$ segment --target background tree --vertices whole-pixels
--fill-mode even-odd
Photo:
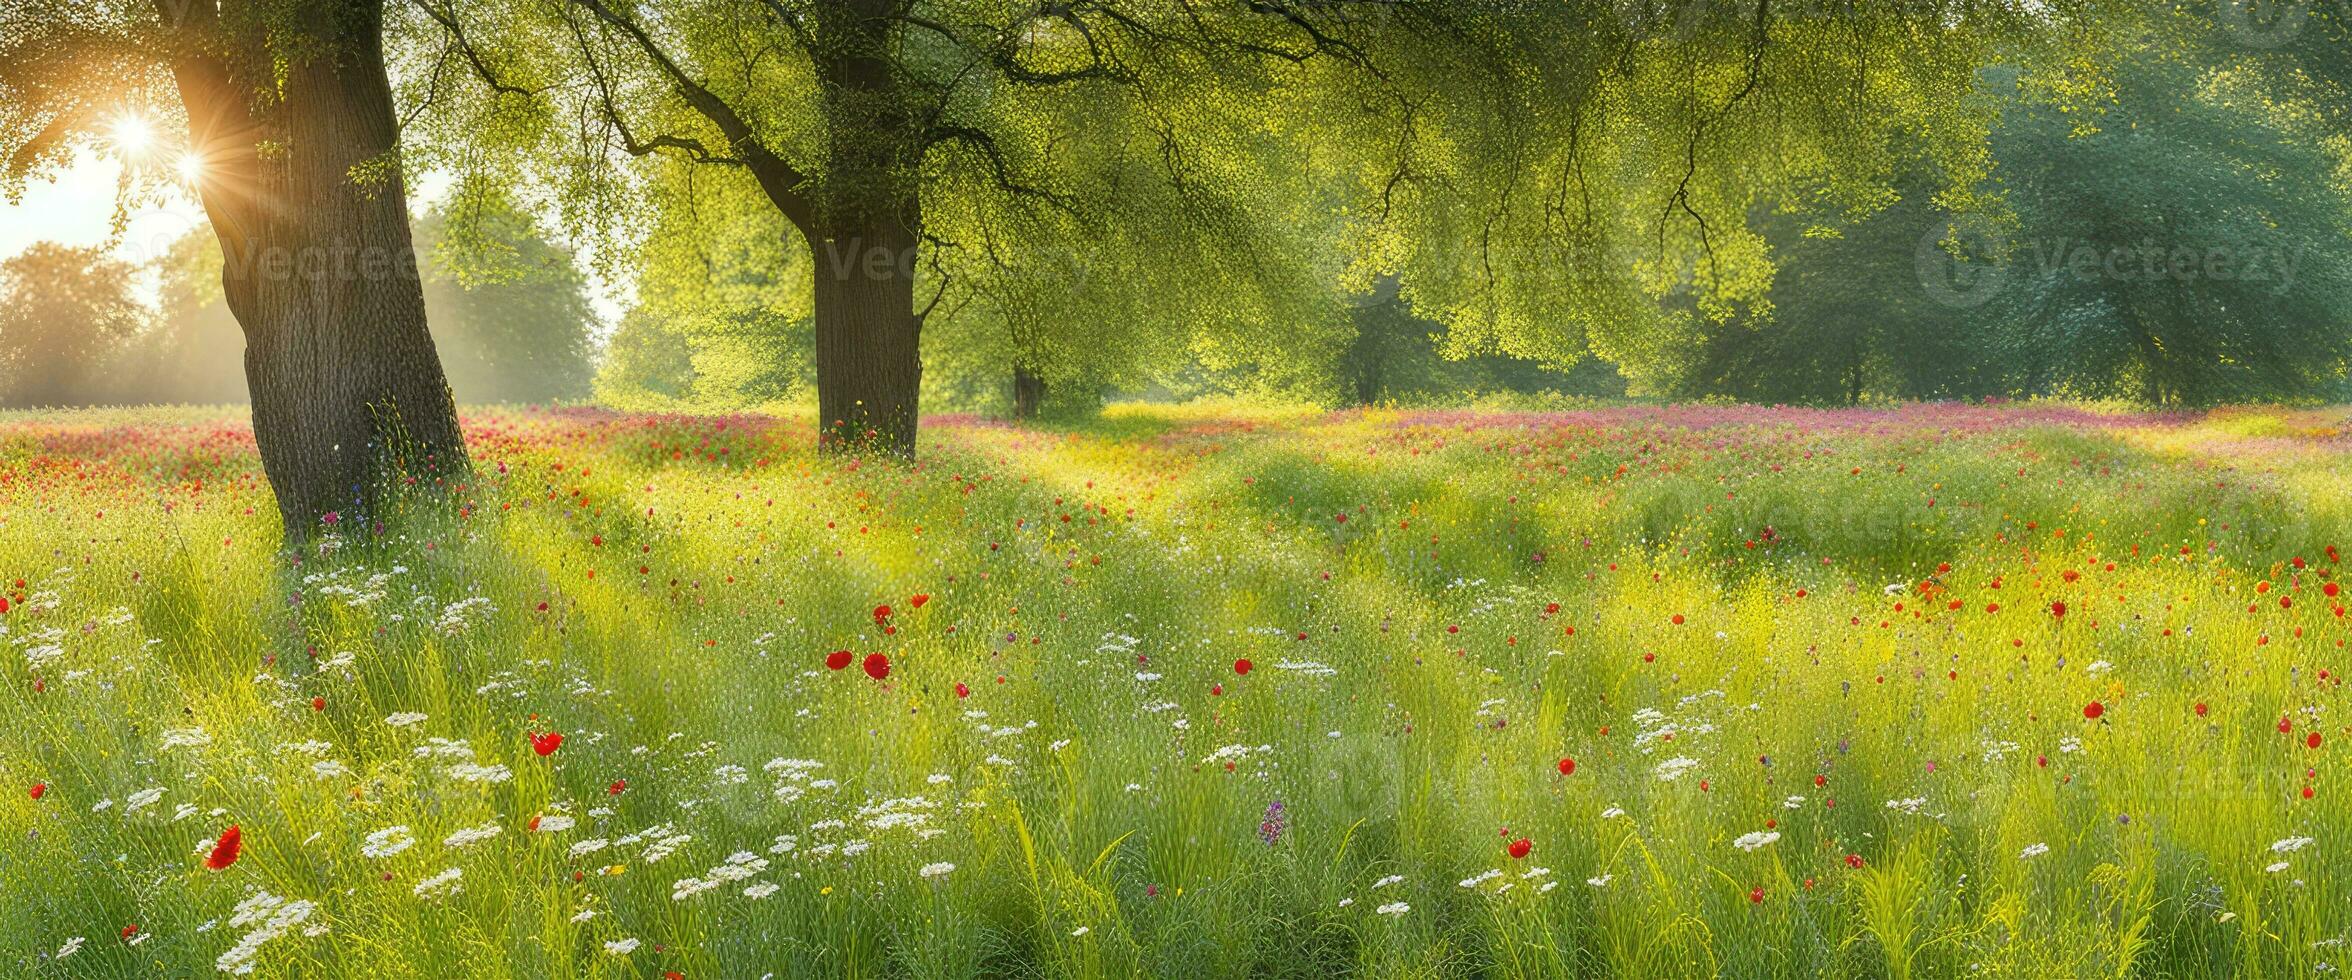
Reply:
[[[153,325],[130,343],[108,370],[118,381],[88,395],[92,402],[226,404],[249,402],[243,363],[245,337],[235,317],[229,312],[222,290],[223,261],[216,236],[209,227],[200,227],[176,239],[154,262],[151,272],[158,279],[157,305]]]
[[[726,172],[723,178],[754,189],[795,232],[806,261],[810,332],[820,416],[830,436],[910,452],[921,390],[920,328],[945,303],[968,304],[988,332],[1010,343],[1001,370],[1042,378],[1083,374],[1050,294],[1024,283],[1044,245],[1064,256],[1083,250],[1088,265],[1211,258],[1191,266],[1192,283],[1233,285],[1218,274],[1260,259],[1229,236],[1155,253],[1128,247],[1145,231],[1118,208],[1153,192],[1135,179],[1149,171],[1182,205],[1153,212],[1160,246],[1183,234],[1220,235],[1235,228],[1227,169],[1253,149],[1219,144],[1221,107],[1261,83],[1236,81],[1326,49],[1334,41],[1298,16],[1241,8],[1188,19],[1165,9],[1112,5],[1009,11],[981,5],[921,5],[879,0],[818,4],[535,0],[468,8],[425,0],[419,8],[440,29],[439,42],[494,92],[503,128],[460,115],[467,133],[505,134],[532,159],[563,161],[551,184],[588,190],[566,198],[607,202],[633,180],[614,158],[657,155]],[[584,117],[599,127],[585,148],[552,122]],[[1263,298],[1264,289],[1226,290],[1223,296]],[[471,152],[469,164],[508,158]],[[1129,352],[1171,345],[1128,343]],[[1097,357],[1083,368],[1117,366]]]
[[[82,402],[105,362],[147,323],[147,312],[132,294],[134,267],[107,257],[101,250],[41,242],[0,264],[0,403],[12,406],[63,406]]]
[[[605,345],[593,385],[598,402],[626,408],[673,409],[694,397],[697,381],[689,338],[647,307],[639,306],[626,312]]]
[[[569,250],[548,239],[530,218],[499,198],[483,200],[462,194],[438,203],[412,224],[434,344],[446,364],[454,396],[460,403],[541,402],[588,398],[595,366],[595,316],[587,296],[585,275]],[[203,227],[174,242],[154,267],[160,285],[155,325],[132,341],[107,370],[114,382],[85,390],[77,400],[95,402],[245,403],[248,399],[241,358],[246,340],[227,307],[221,284],[223,261],[214,232]]]
[[[546,402],[588,397],[594,370],[596,320],[587,295],[586,279],[571,251],[549,240],[536,223],[501,192],[486,188],[464,188],[417,220],[414,232],[424,279],[423,289],[429,324],[456,399],[461,403]]]
[[[2049,54],[2085,29],[2083,5],[1982,3],[1820,4],[1705,1],[1614,6],[1607,15],[1584,5],[1469,5],[1485,43],[1385,59],[1392,88],[1426,97],[1383,101],[1363,83],[1308,86],[1280,108],[1309,132],[1344,128],[1389,137],[1395,152],[1346,156],[1357,195],[1349,211],[1358,277],[1397,276],[1412,309],[1443,324],[1449,354],[1508,353],[1564,367],[1594,354],[1632,366],[1672,358],[1689,333],[1676,324],[1688,311],[1717,324],[1767,303],[1778,267],[1764,217],[1776,211],[1847,221],[1889,206],[1912,153],[1929,156],[1945,207],[1968,207],[1990,162],[1983,146],[1999,106],[1975,86],[1980,67],[2005,58],[2051,74],[2070,70]]]
[[[65,10],[38,0],[0,1],[0,151],[5,151],[9,184],[68,161],[109,116],[175,103],[187,127],[180,172],[189,174],[221,246],[227,306],[244,329],[255,436],[290,539],[308,534],[328,512],[372,517],[383,492],[397,482],[386,464],[406,468],[428,486],[464,472],[465,452],[452,401],[428,332],[405,207],[399,133],[384,63],[381,0],[329,0],[94,2]]]
[[[2352,349],[2352,197],[2338,170],[2344,159],[2262,100],[2243,75],[2209,72],[2206,46],[2153,45],[2117,64],[2109,97],[2087,103],[2029,93],[2009,113],[1994,143],[1999,185],[2017,220],[2006,284],[1992,313],[1998,332],[1987,347],[2002,360],[2045,367],[2047,388],[2019,378],[2016,384],[2076,396],[2129,398],[2164,406],[2307,398],[2342,384]]]
[[[1987,145],[1992,163],[1966,211],[1941,207],[1935,190],[1949,181],[1924,154],[1912,157],[1893,204],[1850,219],[1788,214],[1769,201],[1755,222],[1771,247],[1778,271],[1765,301],[1721,320],[1673,307],[1629,368],[1656,392],[1679,396],[1849,405],[1867,397],[1911,399],[2016,395],[2118,398],[2171,407],[2241,400],[2310,400],[2342,391],[2352,348],[2344,248],[2352,191],[2341,178],[2346,156],[2328,120],[2312,103],[2277,100],[2276,77],[2302,64],[2289,53],[2248,46],[2225,24],[2159,8],[2157,18],[2101,50],[2098,71],[2072,79],[2036,78],[2007,70],[1986,71],[1982,91],[1998,99],[1999,118]]]
[[[1755,219],[1772,250],[1777,272],[1765,300],[1721,319],[1704,315],[1692,301],[1669,302],[1655,329],[1661,340],[1640,346],[1625,367],[1648,391],[1677,398],[1728,398],[1753,402],[1851,406],[1872,398],[1957,398],[2011,393],[1985,346],[1995,334],[1984,307],[1945,301],[1922,283],[1921,254],[1929,255],[1929,271],[1939,275],[1959,258],[1947,258],[1940,245],[1956,218],[1932,202],[1937,176],[1921,173],[1897,182],[1899,201],[1850,222],[1777,212]]]
[[[1713,317],[1759,299],[1771,281],[1768,248],[1746,219],[1766,187],[1810,186],[1820,208],[1882,207],[1897,135],[1924,131],[1958,194],[1976,186],[1989,113],[1970,88],[1977,66],[2067,31],[2073,5],[2022,1],[1844,6],[1752,2],[1507,4],[1247,3],[1174,6],[1101,0],[1025,8],[929,1],[517,0],[475,6],[416,0],[428,31],[418,36],[419,89],[452,99],[447,73],[472,73],[487,104],[442,115],[465,164],[533,173],[583,210],[609,214],[645,184],[629,157],[668,156],[754,190],[795,230],[808,261],[813,359],[821,420],[830,431],[910,451],[919,400],[923,325],[943,310],[973,309],[969,335],[1003,347],[1008,368],[1038,379],[1094,350],[1171,350],[1283,371],[1294,354],[1344,340],[1344,310],[1327,284],[1302,292],[1299,255],[1346,260],[1353,288],[1394,273],[1413,308],[1446,324],[1449,354],[1505,352],[1562,364],[1647,343],[1654,298],[1686,286]],[[1115,309],[1022,288],[1018,275],[1101,240],[1088,268],[1113,267],[1127,296],[1175,310],[1297,313],[1281,296],[1320,295],[1318,316],[1257,321],[1209,341],[1152,327],[1152,318],[1069,316]],[[1341,245],[1330,253],[1253,246],[1295,233]],[[1301,170],[1336,194],[1299,193],[1287,176]],[[1193,287],[1210,301],[1194,308],[1160,286]],[[1303,335],[1264,327],[1307,322]],[[572,120],[593,121],[584,145]]]
[[[1372,293],[1356,297],[1351,319],[1355,334],[1339,354],[1334,372],[1339,402],[1365,406],[1387,403],[1424,404],[1458,400],[1489,393],[1557,393],[1594,396],[1624,395],[1625,387],[1613,364],[1587,359],[1568,371],[1554,370],[1537,361],[1504,355],[1447,356],[1443,347],[1443,325],[1417,315],[1399,296],[1395,279],[1381,280]]]
[[[651,226],[632,251],[626,269],[635,284],[636,311],[619,326],[610,357],[629,356],[606,366],[607,389],[662,364],[683,367],[664,382],[646,378],[638,383],[662,394],[719,406],[750,407],[797,398],[813,385],[810,271],[808,253],[791,245],[791,228],[756,188],[703,167],[657,161],[641,191],[650,205]]]

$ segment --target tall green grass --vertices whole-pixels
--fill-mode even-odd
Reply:
[[[1652,976],[2305,976],[2342,966],[2346,934],[2343,639],[2331,545],[2347,544],[2346,446],[2321,418],[2251,414],[2071,427],[2030,411],[1857,426],[1830,415],[1632,419],[1269,414],[1123,408],[1099,427],[934,426],[919,465],[818,458],[793,424],[573,413],[476,417],[466,513],[419,506],[379,538],[363,519],[290,553],[242,432],[196,413],[26,417],[0,424],[0,566],[10,681],[0,688],[0,921],[11,976],[202,976],[275,913],[289,922],[246,963],[257,976]],[[230,823],[245,849],[224,871],[201,862]],[[416,844],[378,859],[362,841],[395,826]],[[420,897],[418,885],[455,867],[459,891]],[[534,754],[531,731],[565,733],[552,756]],[[883,682],[857,664],[873,651],[891,660]]]

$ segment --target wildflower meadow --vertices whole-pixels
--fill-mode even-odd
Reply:
[[[316,537],[286,548],[250,432],[234,415],[189,409],[17,414],[0,423],[0,556],[7,683],[0,685],[0,973],[33,977],[1505,976],[1797,977],[2330,975],[2352,957],[2352,903],[2338,861],[2352,835],[2339,548],[2352,544],[2342,412],[2246,409],[2164,414],[2035,402],[1858,410],[1635,406],[1538,413],[1124,406],[1058,429],[943,416],[926,422],[920,461],[816,452],[806,424],[764,417],[651,416],[592,409],[482,411],[463,420],[472,475],[380,515],[329,514]],[[432,459],[408,459],[405,480],[439,480]]]

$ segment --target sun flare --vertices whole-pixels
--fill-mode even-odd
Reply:
[[[111,126],[111,137],[114,148],[127,156],[137,156],[145,153],[155,145],[156,134],[152,123],[143,116],[134,113],[120,116]]]

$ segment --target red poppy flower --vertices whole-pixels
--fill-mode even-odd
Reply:
[[[834,670],[841,670],[849,666],[854,656],[849,650],[840,650],[829,654],[826,658],[825,663],[828,668]]]
[[[968,698],[970,694],[970,690],[966,684],[962,682],[957,682],[954,687],[955,692],[959,699],[964,698]]]
[[[2208,707],[2206,703],[2202,702],[2197,702],[2194,707],[2195,714],[2200,717],[2205,717],[2208,713]]]
[[[1547,604],[1545,611],[1547,615],[1557,614],[1561,606],[1556,602],[1551,602]]]
[[[2093,701],[2085,705],[2083,712],[2084,718],[2094,720],[2100,718],[2105,710],[2101,702]]]
[[[2319,748],[2322,742],[2322,735],[2317,731],[2313,731],[2308,734],[2306,741],[2307,747],[2314,749]]]
[[[1847,854],[1844,859],[1845,863],[1851,868],[1858,869],[1864,866],[1864,860],[1857,854]]]
[[[1760,887],[1752,889],[1747,896],[1752,904],[1760,904],[1764,898],[1764,890]]]
[[[891,606],[884,604],[876,607],[873,611],[873,619],[878,625],[886,620],[893,614],[893,610]]]
[[[1573,774],[1576,768],[1576,763],[1574,759],[1564,757],[1558,761],[1557,766],[1559,773],[1564,776]]]
[[[29,795],[32,800],[39,800],[44,796],[47,788],[45,783],[34,783],[29,790]]]
[[[864,660],[862,666],[865,673],[874,680],[883,680],[890,674],[890,664],[887,656],[879,652],[868,654]]]
[[[1513,859],[1524,859],[1532,848],[1531,840],[1525,838],[1519,838],[1508,845],[1507,851]]]
[[[912,608],[921,609],[930,599],[930,595],[918,593],[911,596],[909,601]]]
[[[241,851],[241,829],[236,825],[230,825],[219,837],[204,862],[207,868],[216,871],[228,868],[239,858]]]
[[[2054,618],[2062,619],[2067,611],[2066,604],[2062,601],[2053,601],[2050,606],[2050,611]]]
[[[311,706],[315,712],[324,710],[325,704],[325,700],[322,695],[311,699]]]
[[[534,752],[541,757],[549,756],[557,750],[564,741],[564,736],[559,732],[547,732],[543,733],[533,733],[528,736]]]
[[[1242,658],[1235,661],[1233,667],[1234,671],[1240,675],[1246,675],[1251,671],[1254,665],[1248,658]]]
[[[135,924],[130,924],[123,927],[119,934],[121,939],[128,940],[137,933],[139,927]]]
[[[608,795],[617,796],[624,792],[628,785],[626,779],[616,780],[608,786]]]

